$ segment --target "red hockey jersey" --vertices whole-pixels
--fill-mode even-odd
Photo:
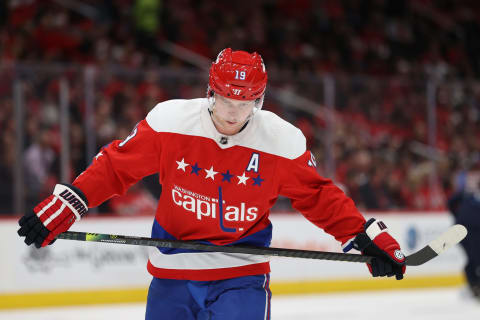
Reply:
[[[361,231],[365,220],[355,207],[353,201],[329,180],[319,176],[315,167],[315,160],[306,147],[306,140],[299,129],[270,112],[261,110],[256,113],[241,132],[232,136],[224,136],[217,131],[210,117],[207,99],[171,100],[159,104],[139,123],[124,141],[115,141],[101,150],[92,163],[72,184],[83,191],[91,207],[95,207],[113,196],[125,193],[128,188],[145,176],[158,173],[162,189],[152,229],[152,237],[156,238],[205,241],[217,245],[237,244],[269,247],[272,234],[272,226],[269,220],[269,211],[280,194],[290,198],[293,206],[309,220],[343,243]],[[266,273],[270,271],[268,257],[251,255],[154,248],[150,251],[147,269],[153,276],[161,278],[200,280],[216,280],[242,276]]]

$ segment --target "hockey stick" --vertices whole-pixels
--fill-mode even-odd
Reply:
[[[314,259],[354,262],[361,262],[366,263],[371,261],[374,257],[365,255],[331,252],[290,249],[267,247],[239,246],[220,246],[192,241],[158,239],[150,238],[118,235],[67,231],[58,235],[58,239],[96,242],[100,242],[158,247],[218,252],[260,255]],[[406,265],[411,266],[419,266],[429,261],[461,241],[467,235],[467,231],[465,227],[461,225],[454,225],[437,238],[420,250],[406,257]]]

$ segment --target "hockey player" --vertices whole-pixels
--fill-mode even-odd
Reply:
[[[469,296],[473,297],[480,302],[480,251],[478,247],[480,240],[480,168],[476,168],[470,171],[462,171],[457,176],[457,189],[453,195],[448,199],[447,205],[450,211],[455,216],[455,222],[464,225],[469,231],[467,236],[461,243],[465,251],[467,259],[464,269],[465,277],[467,281]]]
[[[98,153],[89,167],[70,184],[58,184],[54,189],[53,194],[35,207],[33,211],[20,219],[19,236],[25,236],[26,245],[34,244],[38,248],[51,244],[59,233],[66,231],[92,207],[96,207],[113,196],[125,193],[128,188],[145,176],[158,172],[162,190],[152,228],[152,238],[195,240],[218,245],[238,244],[269,247],[272,234],[269,211],[280,194],[289,197],[293,206],[315,225],[332,235],[342,244],[345,252],[354,247],[364,253],[377,256],[368,266],[373,276],[394,276],[401,280],[405,271],[404,257],[397,242],[390,236],[384,223],[373,219],[366,222],[351,200],[329,180],[318,175],[314,157],[306,148],[306,140],[301,131],[272,113],[261,110],[267,82],[267,73],[261,55],[227,48],[221,52],[210,67],[207,97],[190,100],[174,100],[158,103],[123,141],[114,141]],[[147,267],[153,278],[149,289],[145,319],[270,319],[269,261],[263,256],[207,252],[162,248],[152,248]]]

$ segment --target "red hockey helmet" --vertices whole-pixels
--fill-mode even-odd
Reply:
[[[234,51],[230,48],[226,48],[219,53],[215,62],[212,63],[209,73],[209,88],[208,96],[211,97],[215,93],[228,98],[239,100],[253,100],[262,99],[265,92],[267,81],[267,73],[261,56],[255,52],[251,54],[245,51]]]

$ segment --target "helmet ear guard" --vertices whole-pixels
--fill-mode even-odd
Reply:
[[[212,112],[214,108],[215,102],[215,93],[210,87],[210,85],[208,85],[207,88],[207,94],[206,94],[208,102],[208,110]]]
[[[258,111],[261,110],[261,109],[263,105],[265,94],[264,92],[261,97],[256,99],[255,102],[255,106],[253,110],[253,114]]]

